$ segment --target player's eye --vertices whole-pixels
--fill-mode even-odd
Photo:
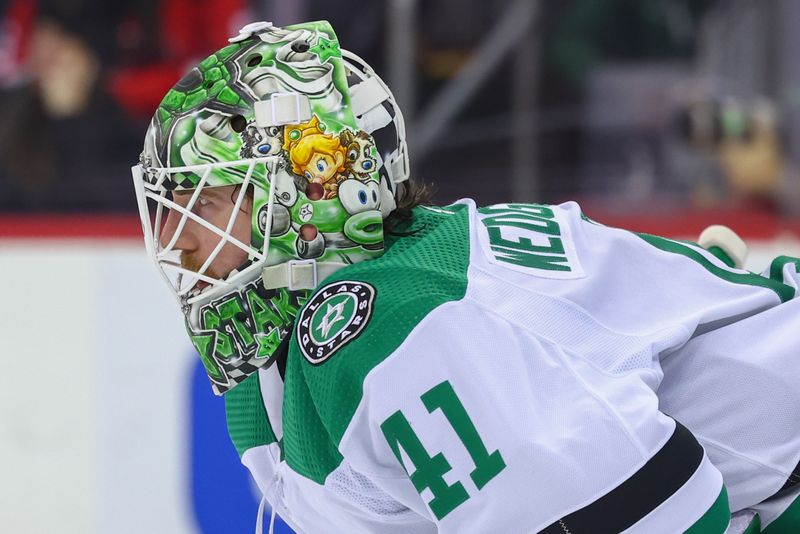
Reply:
[[[192,212],[197,213],[201,208],[205,208],[211,204],[211,201],[207,198],[201,195],[197,199],[192,209]]]
[[[198,197],[198,198],[193,204],[189,205],[190,200],[183,206],[193,214],[202,216],[201,213],[201,209],[204,209],[208,203],[207,200],[202,197]]]
[[[312,180],[313,179],[312,175],[309,171],[305,171],[304,175],[308,180]]]
[[[318,161],[316,166],[319,172],[324,172],[327,167],[326,162],[322,159],[318,160]]]

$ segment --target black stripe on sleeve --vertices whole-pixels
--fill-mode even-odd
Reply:
[[[640,469],[616,488],[585,507],[569,514],[543,529],[540,534],[616,534],[630,527],[648,514],[680,489],[696,471],[702,462],[704,452],[701,446],[687,428],[676,422],[676,427],[674,433],[664,446]]]

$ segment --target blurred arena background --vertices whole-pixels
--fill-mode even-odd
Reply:
[[[5,285],[1,312],[4,372],[0,390],[0,519],[3,531],[25,533],[251,533],[258,502],[225,432],[221,400],[213,399],[183,330],[180,316],[144,255],[129,168],[137,160],[147,121],[165,92],[188,69],[252,20],[270,20],[280,25],[311,19],[330,19],[343,46],[365,58],[393,89],[407,117],[413,176],[435,184],[438,204],[470,196],[482,204],[506,201],[559,202],[576,199],[593,219],[635,230],[692,239],[708,224],[725,223],[745,238],[752,249],[747,267],[760,272],[778,254],[800,255],[800,3],[794,0],[337,0],[6,0],[0,2],[0,266]]]

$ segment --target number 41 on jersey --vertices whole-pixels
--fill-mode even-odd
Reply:
[[[451,470],[451,465],[441,452],[431,456],[416,434],[402,411],[398,410],[381,424],[381,430],[398,461],[403,465],[400,451],[401,447],[413,465],[414,471],[409,476],[416,490],[421,493],[426,488],[430,490],[434,497],[427,504],[439,521],[470,498],[463,484],[459,481],[449,485],[444,479],[443,475]],[[430,414],[440,409],[471,458],[475,466],[469,474],[479,491],[507,466],[498,449],[489,454],[475,426],[449,381],[444,381],[423,394],[420,399]]]

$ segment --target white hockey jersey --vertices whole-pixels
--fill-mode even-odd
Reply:
[[[388,241],[382,258],[346,267],[324,281],[299,313],[285,365],[263,369],[225,395],[229,429],[235,445],[270,504],[298,532],[458,533],[515,532],[572,533],[723,533],[731,514],[722,476],[687,428],[659,410],[657,391],[663,378],[661,359],[679,358],[688,341],[792,300],[796,287],[779,280],[732,268],[697,245],[602,226],[584,216],[575,202],[556,206],[509,204],[477,209],[471,200],[443,208],[416,208],[413,221]],[[800,458],[800,450],[785,449],[779,461],[794,466]]]

